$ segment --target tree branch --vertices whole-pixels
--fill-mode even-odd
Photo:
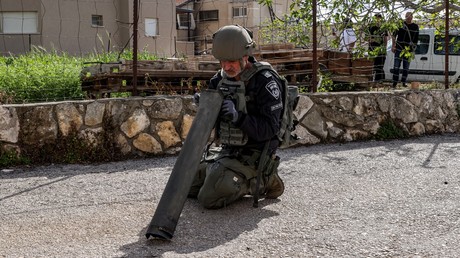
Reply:
[[[420,7],[420,10],[424,12],[432,14],[437,13],[444,10],[446,6],[444,1],[441,3],[433,5],[435,6],[430,6]],[[414,9],[418,9],[420,4],[412,1],[406,0],[401,0],[400,2],[406,7],[408,7]],[[454,11],[460,11],[460,6],[455,4],[450,3],[449,8]]]

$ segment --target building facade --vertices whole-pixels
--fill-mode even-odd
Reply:
[[[54,50],[65,52],[74,55],[81,55],[111,51],[120,51],[124,49],[133,47],[133,10],[134,0],[0,0],[0,55],[19,54],[28,52],[36,45],[49,51]],[[271,6],[260,5],[257,0],[139,0],[138,39],[138,50],[157,54],[160,57],[178,57],[209,53],[212,45],[212,35],[217,29],[225,25],[238,24],[251,29],[254,33],[254,40],[259,44],[259,31],[262,25],[275,17],[280,17],[289,12],[289,6],[293,0],[274,0]]]
[[[195,42],[197,52],[208,52],[212,44],[212,35],[217,29],[225,25],[236,24],[243,26],[253,31],[254,39],[257,44],[259,44],[259,32],[261,27],[267,22],[276,17],[282,18],[284,14],[289,13],[289,7],[293,0],[273,0],[271,7],[259,4],[257,0],[226,0],[222,1],[208,0],[197,0],[195,4],[196,29]]]
[[[119,51],[126,47],[132,47],[133,21],[133,8],[134,2],[130,0],[0,0],[0,53],[4,55],[26,53],[34,46],[40,46],[48,50],[56,50],[75,55],[109,51]],[[148,51],[162,56],[171,57],[178,51],[175,41],[177,34],[176,30],[175,15],[176,2],[172,0],[139,0],[138,42],[139,49]]]

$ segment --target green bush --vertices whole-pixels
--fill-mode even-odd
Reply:
[[[407,132],[400,127],[397,126],[393,120],[387,120],[382,123],[377,132],[375,136],[376,139],[381,140],[395,139],[404,138],[408,137],[408,136]]]
[[[22,165],[26,165],[30,164],[30,160],[28,158],[20,156],[19,154],[14,151],[3,151],[0,155],[0,168],[8,167],[12,167]]]
[[[16,103],[25,102],[37,102],[70,99],[81,99],[83,96],[80,86],[79,77],[82,62],[79,58],[69,56],[65,54],[58,55],[57,53],[48,53],[42,49],[34,48],[34,50],[25,55],[5,57],[0,57],[0,89],[4,95],[9,97],[9,101]],[[1,102],[6,102],[4,98]]]
[[[122,53],[113,52],[98,54],[92,54],[82,57],[71,56],[65,53],[58,53],[54,51],[49,52],[42,48],[34,47],[29,53],[16,56],[0,56],[0,103],[22,103],[41,102],[82,99],[85,97],[81,88],[80,73],[85,64],[89,62],[100,62],[105,63],[112,62],[116,62],[121,59],[132,60],[133,55],[132,51],[126,51]],[[138,60],[156,60],[156,56],[144,51],[138,54]]]
[[[356,87],[354,83],[338,82],[334,82],[331,78],[332,74],[328,72],[321,72],[320,76],[321,76],[322,80],[320,85],[317,90],[319,92],[330,92],[349,91],[355,91]]]

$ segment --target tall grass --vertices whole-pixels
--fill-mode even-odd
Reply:
[[[84,65],[89,62],[117,62],[119,58],[127,60],[132,60],[132,51],[127,51],[121,54],[114,52],[99,54],[92,54],[87,56],[79,57],[72,56],[65,53],[58,53],[54,51],[49,52],[42,48],[34,47],[30,53],[14,56],[0,56],[0,103],[23,103],[40,102],[57,101],[73,99],[84,99],[85,95],[81,88],[80,77],[80,73]],[[156,60],[155,56],[144,51],[138,54],[139,60]]]

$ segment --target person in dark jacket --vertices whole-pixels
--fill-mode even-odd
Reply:
[[[399,80],[400,67],[402,62],[403,67],[401,79],[402,86],[405,87],[409,69],[410,61],[413,57],[414,52],[417,45],[419,33],[419,26],[412,22],[413,18],[412,12],[407,12],[405,16],[405,20],[402,27],[395,31],[392,37],[392,51],[394,54],[393,81],[392,87],[395,88]]]
[[[188,197],[196,197],[200,203],[206,208],[214,209],[221,208],[247,195],[262,196],[266,198],[277,198],[284,193],[284,184],[278,174],[277,168],[281,159],[275,154],[279,144],[278,133],[280,129],[283,108],[281,84],[273,69],[257,69],[261,65],[251,55],[255,45],[252,39],[251,32],[245,28],[237,25],[231,25],[220,28],[213,36],[213,56],[220,61],[221,68],[210,81],[209,88],[220,90],[224,98],[219,117],[216,123],[215,132],[216,137],[220,143],[207,151],[198,171]]]
[[[385,79],[384,65],[386,58],[386,46],[388,35],[387,31],[382,30],[381,26],[383,18],[381,14],[376,14],[372,25],[369,29],[369,51],[372,56],[374,56],[373,65],[373,72],[374,78],[373,82],[380,83]]]

